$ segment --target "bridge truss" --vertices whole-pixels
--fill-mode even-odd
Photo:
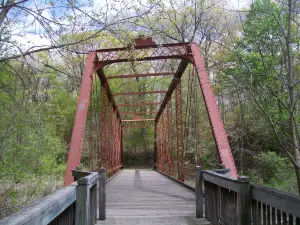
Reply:
[[[154,155],[156,169],[175,177],[179,180],[184,181],[185,171],[185,151],[189,146],[185,146],[185,139],[189,131],[185,129],[188,117],[194,125],[198,123],[199,112],[195,110],[191,113],[190,109],[199,103],[198,92],[202,95],[216,146],[220,163],[229,169],[231,177],[237,177],[237,172],[226,134],[209,80],[204,61],[200,53],[200,49],[196,43],[183,43],[156,45],[151,38],[136,39],[134,45],[122,48],[102,49],[88,52],[76,113],[71,142],[69,150],[65,179],[65,186],[74,181],[71,172],[88,156],[90,164],[90,170],[95,170],[101,167],[106,167],[109,174],[115,174],[122,166],[122,138],[127,129],[152,127],[155,131]],[[155,61],[156,60],[179,60],[177,71],[139,74],[121,74],[110,76],[105,75],[104,68],[113,64],[119,64],[133,62]],[[112,93],[108,80],[147,77],[171,77],[171,81],[167,90],[158,90],[131,92]],[[135,103],[128,103],[116,104],[115,98],[118,96],[145,95],[163,95],[164,97],[158,101]],[[190,106],[183,108],[182,85],[186,85],[182,80],[182,76],[188,76],[188,83],[189,97],[185,102],[185,106]],[[121,107],[137,107],[150,107],[144,111],[120,112]],[[193,131],[196,138],[198,138],[199,129],[195,126]],[[87,156],[82,156],[82,148],[89,149]],[[156,115],[151,119],[141,118],[145,115]],[[134,115],[134,119],[122,119],[129,115]],[[196,140],[195,144],[198,149],[200,144]]]

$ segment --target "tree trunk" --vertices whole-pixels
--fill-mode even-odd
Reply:
[[[297,179],[298,191],[300,195],[300,160],[299,143],[297,133],[297,125],[295,119],[295,110],[294,106],[295,102],[294,97],[294,79],[293,62],[291,46],[291,33],[292,13],[292,9],[293,5],[292,4],[292,0],[288,0],[288,22],[286,39],[287,57],[288,84],[289,96],[289,110],[290,110],[289,114],[290,130],[292,142],[292,149],[294,154],[296,166],[295,167]]]

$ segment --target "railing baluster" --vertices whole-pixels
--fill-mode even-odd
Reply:
[[[252,200],[252,222],[253,224],[257,224],[257,201],[253,199]]]
[[[288,223],[289,225],[293,225],[293,219],[294,221],[293,215],[289,214],[289,219]]]
[[[226,223],[229,224],[230,217],[229,212],[230,203],[229,200],[229,193],[226,189],[226,192],[224,188],[225,195],[225,199],[227,207],[225,209],[226,211],[225,212],[226,216],[225,214],[226,220],[226,222],[225,225]]]
[[[214,214],[215,224],[217,225],[219,224],[218,211],[218,186],[214,184],[213,183],[214,189],[214,199],[213,203],[214,205]]]
[[[280,225],[282,224],[281,211],[277,209],[277,224]]]
[[[276,208],[272,207],[272,225],[274,224],[275,225],[276,223],[276,218],[275,209]]]
[[[262,204],[262,208],[263,212],[262,210],[263,214],[262,212],[263,218],[263,225],[266,225],[266,216],[267,218],[266,213],[266,205],[264,204]]]
[[[266,219],[267,225],[271,225],[271,218],[270,211],[270,207],[268,204],[266,209],[267,211],[267,221]]]
[[[287,225],[287,216],[286,212],[282,212],[282,221],[283,225]]]
[[[222,224],[226,224],[226,218],[225,220],[226,215],[225,210],[227,207],[226,208],[227,204],[225,198],[225,191],[223,187],[221,187],[221,206],[224,206],[222,207],[221,208],[221,222]]]

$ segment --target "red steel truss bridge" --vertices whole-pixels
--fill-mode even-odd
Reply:
[[[91,153],[94,163],[90,169],[105,167],[111,175],[115,173],[122,167],[122,137],[124,133],[133,128],[153,127],[155,131],[154,155],[156,168],[161,171],[176,177],[179,181],[184,181],[185,171],[185,140],[187,123],[183,118],[184,111],[192,111],[191,101],[196,106],[202,100],[206,108],[214,140],[216,144],[220,163],[229,169],[232,177],[237,177],[237,172],[226,134],[215,99],[198,45],[194,43],[184,43],[156,45],[151,38],[135,39],[135,45],[125,48],[103,49],[89,52],[83,76],[82,82],[68,158],[65,180],[65,185],[69,184],[74,181],[72,175],[71,170],[75,169],[80,164],[84,139],[89,139],[86,144],[92,144],[93,152]],[[168,88],[164,90],[142,90],[138,92],[127,92],[112,93],[109,83],[111,79],[141,78],[139,77],[168,77],[170,81]],[[178,63],[177,68],[172,67],[172,71],[161,71],[153,73],[137,74],[122,74],[106,76],[105,68],[113,64],[119,64],[131,62],[147,62],[156,61],[167,64],[168,60]],[[155,101],[143,102],[117,103],[117,98],[131,96],[134,95],[156,95]],[[89,131],[93,130],[94,135],[90,138],[86,133],[87,119],[89,112],[95,121]],[[187,94],[185,108],[183,108],[183,77],[189,78],[187,83],[189,92]],[[194,110],[190,115],[198,118],[186,118],[196,123],[199,116]],[[121,109],[131,107],[132,111],[121,112]],[[204,97],[196,99],[198,91]],[[152,118],[144,119],[144,115],[152,115]],[[145,111],[137,111],[138,107],[145,108]],[[200,132],[195,125],[195,133]],[[125,119],[131,115],[135,116],[130,119]]]
[[[52,225],[137,224],[170,224],[253,225],[288,225],[300,225],[300,197],[295,195],[251,183],[247,177],[238,176],[236,167],[216,101],[199,47],[194,43],[165,44],[157,45],[149,38],[139,38],[127,47],[95,50],[88,53],[78,102],[64,181],[65,187],[55,193],[40,200],[1,221],[0,225],[48,224]],[[123,169],[123,153],[126,135],[137,129],[141,130],[150,129],[154,132],[153,155],[153,169]],[[220,165],[220,169],[210,170],[202,170],[201,165],[202,142],[206,141],[201,134],[205,122],[216,147],[215,155]],[[135,79],[128,87],[124,79]],[[140,83],[136,90],[130,88],[134,83]],[[88,166],[88,170],[79,169],[81,164]],[[127,73],[126,67],[135,73]],[[111,90],[123,90],[115,93]],[[141,68],[148,72],[141,73]],[[143,79],[149,79],[144,84]]]

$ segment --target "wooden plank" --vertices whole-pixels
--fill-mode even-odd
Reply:
[[[228,189],[234,191],[238,193],[239,191],[239,183],[237,179],[233,179],[210,171],[203,171],[203,179],[217,185]]]

